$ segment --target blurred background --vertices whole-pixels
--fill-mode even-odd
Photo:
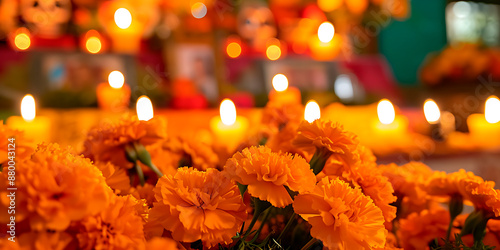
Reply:
[[[288,77],[289,84],[302,90],[302,99],[316,98],[321,106],[338,100],[346,104],[366,104],[388,97],[399,105],[418,106],[428,97],[436,98],[444,109],[452,109],[457,102],[461,104],[466,96],[476,95],[478,86],[489,93],[499,88],[495,81],[500,79],[500,7],[494,1],[400,0],[204,0],[178,1],[152,0],[144,1],[58,0],[0,0],[0,108],[4,110],[17,110],[23,95],[28,92],[33,94],[43,108],[97,107],[96,86],[106,81],[111,71],[118,70],[124,74],[126,84],[130,86],[132,102],[142,95],[148,95],[156,106],[183,109],[216,107],[223,97],[232,97],[238,107],[264,107],[274,74],[283,73]],[[481,105],[476,105],[466,112],[479,111]],[[485,93],[478,101],[483,101],[488,97]]]
[[[467,120],[472,113],[481,113],[476,130],[483,131],[485,116],[485,101],[492,95],[499,95],[500,77],[500,6],[495,0],[473,1],[424,0],[195,0],[186,1],[146,0],[0,0],[0,120],[19,115],[22,97],[28,93],[33,95],[38,108],[58,124],[53,130],[62,138],[68,138],[60,128],[75,126],[82,120],[99,121],[98,117],[110,117],[133,107],[139,96],[148,95],[156,109],[178,111],[175,117],[195,117],[188,110],[212,110],[207,117],[215,114],[221,100],[229,97],[239,109],[264,107],[273,91],[273,78],[281,73],[293,92],[300,89],[298,97],[303,104],[313,99],[330,113],[327,117],[341,121],[361,137],[366,129],[359,126],[366,114],[376,115],[376,107],[372,105],[385,97],[396,105],[396,113],[401,113],[408,130],[431,136],[432,126],[426,121],[422,108],[425,101],[432,97],[443,114],[440,126],[451,132],[460,132],[456,138],[418,152],[439,152],[446,154],[485,145],[481,140],[471,144],[466,136],[470,129]],[[80,129],[73,142],[95,123],[90,122]],[[500,124],[493,124],[488,130],[500,135]],[[492,136],[493,146],[500,146],[500,137]],[[417,139],[402,148],[419,147]],[[496,101],[491,114],[500,112]],[[499,123],[497,117],[488,119],[488,123]],[[391,149],[380,155],[390,154],[399,151]],[[112,113],[97,112],[97,107]],[[172,125],[175,132],[183,126]],[[373,149],[380,145],[366,143]]]

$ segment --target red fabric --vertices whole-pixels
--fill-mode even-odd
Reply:
[[[355,74],[367,93],[371,93],[383,97],[387,98],[396,103],[401,103],[402,99],[401,94],[397,87],[397,83],[393,76],[392,71],[386,59],[382,56],[362,56],[341,62],[342,66]]]

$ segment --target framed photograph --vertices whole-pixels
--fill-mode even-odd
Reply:
[[[277,74],[283,74],[288,77],[289,85],[304,91],[330,91],[334,89],[334,82],[339,73],[338,64],[335,62],[320,62],[305,58],[289,58],[276,61],[262,61],[260,62],[263,74],[264,89],[267,93],[273,89],[272,82],[272,78]]]
[[[173,75],[174,79],[188,79],[193,83],[196,89],[206,97],[209,101],[213,101],[217,100],[219,92],[215,65],[216,65],[214,53],[214,49],[208,44],[181,44],[175,45],[175,49],[171,50],[173,55],[171,61],[176,63],[171,63],[171,67],[173,70]]]
[[[99,83],[106,83],[108,80],[108,76],[111,71],[118,70],[124,74],[126,83],[133,89],[137,86],[136,64],[134,56],[113,54],[89,54],[81,52],[51,51],[33,51],[30,57],[30,66],[29,64],[30,76],[29,91],[37,96],[41,101],[43,106],[48,107],[59,108],[68,107],[72,108],[79,107],[91,107],[97,105],[96,96],[96,88]]]
[[[30,71],[33,72],[30,87],[39,93],[61,90],[70,90],[75,91],[91,89],[95,89],[98,84],[107,81],[108,76],[111,71],[118,70],[124,74],[126,83],[132,87],[136,85],[135,62],[132,56],[112,54],[90,54],[77,52],[45,51],[37,51],[32,53]]]

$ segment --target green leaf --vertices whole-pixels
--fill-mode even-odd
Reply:
[[[163,175],[159,169],[152,163],[150,154],[142,144],[138,142],[135,142],[134,145],[135,151],[137,154],[137,159],[142,163],[147,166],[160,177],[163,176]]]
[[[242,199],[244,199],[244,194],[246,191],[248,187],[248,185],[243,185],[239,183],[237,183],[238,188],[240,192]]]

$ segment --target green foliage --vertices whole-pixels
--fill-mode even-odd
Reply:
[[[479,241],[475,242],[473,246],[471,247],[466,246],[462,240],[460,234],[455,234],[455,241],[453,242],[449,241],[445,241],[445,245],[443,246],[433,247],[430,249],[437,250],[490,250],[495,249],[495,247],[487,246],[481,241]]]

